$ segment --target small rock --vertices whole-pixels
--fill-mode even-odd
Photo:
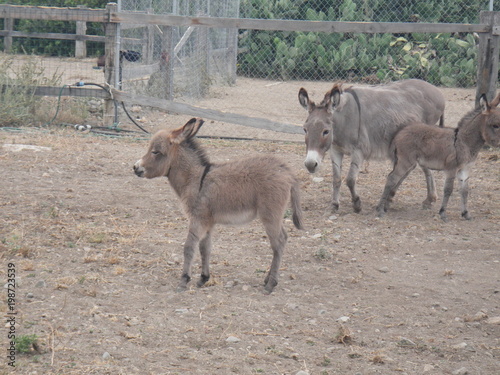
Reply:
[[[468,346],[467,343],[463,342],[452,346],[452,348],[457,349],[463,349],[467,347]]]
[[[434,366],[430,364],[425,364],[423,370],[423,372],[429,372],[433,370],[434,368]]]
[[[497,317],[491,317],[486,320],[487,325],[488,324],[491,324],[500,325],[500,316],[495,316]]]
[[[350,319],[350,318],[346,316],[343,316],[339,318],[338,317],[337,321],[343,323],[345,323],[349,321]]]
[[[398,341],[398,345],[404,347],[414,347],[417,345],[414,342],[409,339],[408,339],[404,337],[400,337],[402,338]]]
[[[329,220],[333,220],[331,221],[336,220],[339,218],[335,215],[333,215],[329,217]]]
[[[102,356],[102,359],[105,360],[109,359],[111,357],[109,353],[108,352],[104,352]]]
[[[312,179],[314,183],[315,181],[316,183],[321,182],[325,179],[321,177],[315,177]]]
[[[420,294],[418,293],[413,293],[411,297],[416,298],[420,296]]]
[[[32,293],[27,293],[26,297],[30,299],[34,298],[34,294]]]
[[[236,343],[242,341],[237,337],[233,336],[229,336],[226,340],[226,342],[231,343]]]
[[[309,373],[310,372],[301,370],[297,372],[296,375],[309,375]]]
[[[35,287],[39,288],[43,288],[46,287],[46,282],[43,280],[38,281],[35,285]]]
[[[384,273],[388,273],[390,271],[388,267],[382,267],[378,269],[379,272]]]
[[[190,310],[186,309],[176,309],[175,312],[179,314],[183,314],[188,312]]]
[[[459,369],[452,372],[453,375],[467,375],[468,373],[468,372],[467,368],[463,367]]]

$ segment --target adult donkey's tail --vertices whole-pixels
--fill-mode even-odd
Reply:
[[[295,181],[291,187],[291,197],[292,215],[293,223],[297,229],[304,229],[302,213],[300,202],[300,190],[298,181]]]

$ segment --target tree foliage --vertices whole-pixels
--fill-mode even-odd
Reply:
[[[409,34],[405,35],[297,32],[264,31],[250,30],[241,34],[239,47],[247,52],[239,55],[238,65],[239,73],[247,76],[280,79],[315,79],[330,80],[341,79],[383,81],[407,78],[421,78],[438,85],[455,86],[473,86],[476,81],[477,46],[474,37],[469,34]],[[322,0],[307,0],[298,2],[291,0],[243,0],[241,6],[241,17],[269,19],[304,19],[314,21],[362,21],[385,22],[439,22],[470,23],[478,21],[481,3],[464,0],[425,0],[418,2],[407,0],[396,1],[378,0],[343,0],[334,2]]]

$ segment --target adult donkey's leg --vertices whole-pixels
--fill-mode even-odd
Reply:
[[[342,167],[343,154],[339,152],[332,147],[329,152],[332,163],[333,185],[333,194],[331,207],[332,211],[336,212],[339,208],[339,198],[340,190],[342,179],[341,173]]]
[[[363,164],[364,158],[360,150],[356,150],[351,156],[351,163],[349,171],[346,179],[346,183],[351,193],[351,198],[354,212],[358,213],[361,212],[361,201],[359,196],[356,190],[356,184],[359,173],[360,168]]]

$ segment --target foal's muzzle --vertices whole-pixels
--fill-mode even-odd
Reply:
[[[136,162],[133,167],[134,173],[139,177],[144,177],[145,170],[140,164],[140,160]]]

